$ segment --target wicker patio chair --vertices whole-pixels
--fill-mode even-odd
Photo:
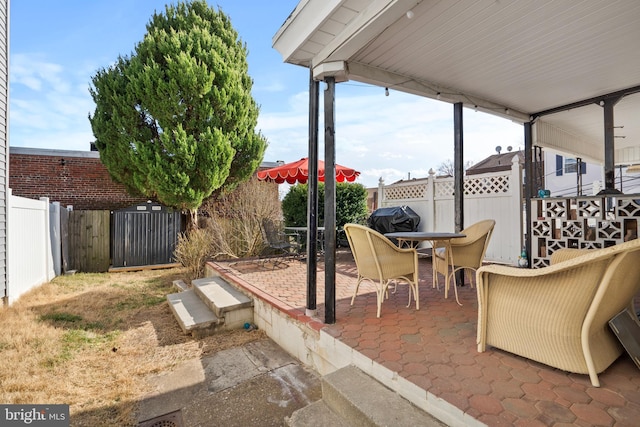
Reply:
[[[497,265],[484,266],[478,269],[476,277],[478,290],[478,322],[477,339],[479,352],[485,351],[487,346],[492,346],[562,370],[582,374],[589,374],[592,385],[599,387],[598,373],[602,372],[622,354],[623,348],[608,325],[608,321],[625,309],[633,310],[633,299],[640,289],[640,240],[634,240],[607,248],[585,251],[571,250],[558,250],[552,255],[551,266],[538,269],[522,269]]]
[[[411,306],[411,298],[413,294],[416,304],[416,310],[419,310],[418,273],[418,254],[415,248],[399,248],[382,234],[370,228],[355,224],[346,224],[344,228],[357,267],[358,277],[351,303],[353,305],[360,283],[366,279],[375,285],[377,297],[377,317],[380,317],[382,303],[387,296],[390,283],[400,281],[407,282],[409,286],[409,301],[407,307]]]
[[[495,220],[483,220],[477,222],[461,231],[467,237],[452,239],[450,242],[451,253],[447,252],[445,246],[437,246],[433,252],[432,262],[434,263],[434,270],[445,277],[445,285],[448,290],[450,281],[457,270],[465,270],[470,283],[473,285],[471,269],[474,273],[482,265],[495,223]],[[453,258],[454,268],[451,268],[451,255]]]

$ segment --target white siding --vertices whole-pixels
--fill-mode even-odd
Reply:
[[[8,148],[9,144],[8,127],[8,75],[9,65],[8,61],[9,53],[9,4],[8,0],[0,0],[0,299],[6,302],[7,274],[7,222],[8,212],[7,201],[8,179]]]

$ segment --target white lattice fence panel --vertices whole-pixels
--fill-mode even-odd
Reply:
[[[422,199],[426,197],[427,189],[427,183],[421,183],[421,184],[394,186],[385,187],[385,199],[390,200],[417,199]]]
[[[496,220],[496,226],[487,253],[487,261],[516,264],[523,245],[522,201],[516,172],[512,170],[507,172],[466,177],[464,184],[464,224],[469,225],[481,220],[490,218]],[[408,205],[421,216],[420,231],[453,231],[455,227],[454,182],[453,178],[436,178],[430,177],[426,183],[402,182],[386,186],[381,206]],[[513,180],[515,187],[510,186]]]
[[[444,197],[448,197],[446,196],[452,197],[454,192],[454,183],[451,179],[446,181],[435,181],[435,197],[437,198]]]
[[[510,181],[509,176],[505,175],[499,176],[492,176],[476,178],[469,178],[465,180],[464,187],[465,195],[501,194],[508,193],[510,189],[509,185]]]

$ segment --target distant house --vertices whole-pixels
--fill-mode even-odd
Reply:
[[[542,162],[537,164],[540,170],[538,179],[534,169],[534,197],[540,189],[549,190],[551,197],[558,197],[582,195],[587,196],[595,195],[602,189],[603,177],[603,168],[601,164],[590,163],[554,150],[543,149]],[[524,166],[524,151],[516,151],[492,155],[470,167],[466,171],[466,175],[471,176],[486,173],[510,170],[512,159],[517,154],[520,164]],[[626,194],[640,193],[640,173],[627,172],[628,167],[624,166],[616,169],[616,188]]]
[[[570,156],[554,150],[544,150],[545,173],[544,178],[545,188],[550,191],[551,197],[572,196],[579,194],[589,196],[597,194],[603,187],[604,178],[602,165],[585,161],[581,161],[574,156]],[[616,188],[625,194],[634,194],[640,192],[640,174],[627,171],[627,166],[616,167],[616,177],[615,182]]]
[[[494,172],[506,171],[511,169],[514,156],[518,156],[520,165],[524,165],[524,151],[509,152],[494,154],[466,169],[466,175],[475,175]]]

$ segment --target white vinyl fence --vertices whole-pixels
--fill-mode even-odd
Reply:
[[[55,276],[51,246],[50,231],[49,203],[48,198],[36,200],[13,196],[10,189],[8,195],[8,238],[7,242],[8,280],[6,292],[7,301],[9,305],[26,292],[39,285],[48,282]]]
[[[522,181],[522,171],[518,161],[518,157],[514,155],[512,167],[509,171],[467,176],[464,182],[464,227],[485,219],[494,219],[496,223],[486,255],[486,261],[516,265],[524,243]],[[379,186],[380,207],[408,206],[421,217],[419,231],[453,232],[455,227],[454,200],[454,178],[436,178],[433,172],[429,177],[424,179],[404,181],[386,186],[381,182]]]

